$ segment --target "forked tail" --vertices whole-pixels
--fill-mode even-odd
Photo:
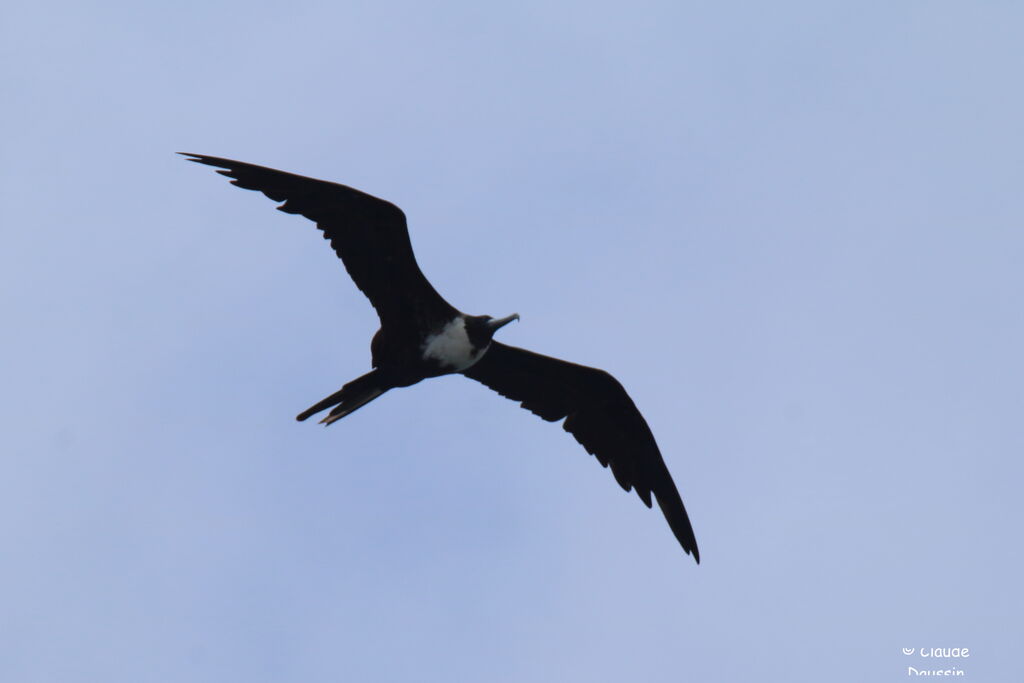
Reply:
[[[378,371],[374,370],[346,384],[343,388],[312,406],[298,415],[295,419],[302,421],[315,414],[330,407],[335,406],[327,416],[320,421],[327,426],[346,416],[385,393],[392,387],[381,383]]]

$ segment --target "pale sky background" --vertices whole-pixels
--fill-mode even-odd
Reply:
[[[812,2],[763,3],[421,2],[7,2],[0,16],[3,109],[0,287],[3,457],[0,461],[0,680],[11,683],[608,681],[897,681],[930,662],[900,648],[969,647],[965,680],[1021,681],[1024,404],[1024,135],[1024,5],[1016,2]],[[176,150],[225,156],[354,185],[404,208],[421,267],[446,298],[468,313],[523,314],[500,340],[613,371],[646,415],[689,508],[703,556],[700,567],[681,552],[660,514],[644,507],[562,431],[473,382],[453,376],[392,393],[327,430],[292,416],[366,370],[376,316],[310,222],[273,211],[273,203],[175,155]]]

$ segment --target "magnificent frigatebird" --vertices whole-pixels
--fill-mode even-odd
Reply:
[[[425,277],[415,261],[403,211],[391,203],[346,186],[223,158],[183,153],[191,161],[216,167],[238,187],[260,191],[281,205],[276,208],[314,221],[379,315],[381,326],[371,341],[372,371],[344,385],[341,389],[296,416],[299,422],[330,407],[331,411],[321,422],[329,426],[393,388],[410,386],[426,378],[455,373],[472,378],[550,422],[564,419],[563,428],[610,470],[625,491],[634,489],[648,508],[652,506],[652,492],[681,547],[699,563],[699,551],[686,510],[647,423],[620,383],[607,372],[492,341],[495,331],[519,317],[516,313],[499,319],[463,314],[442,298]]]

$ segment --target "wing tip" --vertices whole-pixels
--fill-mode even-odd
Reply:
[[[217,157],[193,153],[179,152],[175,153],[185,157],[187,161],[223,168],[230,168],[231,164],[236,163],[226,159]],[[222,173],[223,171],[218,171]]]
[[[700,565],[700,554],[694,530],[688,514],[676,488],[673,483],[670,488],[659,492],[655,490],[654,495],[671,531],[682,548],[688,555],[692,555],[696,563]]]
[[[687,526],[685,534],[676,534],[678,542],[686,553],[694,558],[696,564],[700,565],[700,553],[692,527],[687,518]]]

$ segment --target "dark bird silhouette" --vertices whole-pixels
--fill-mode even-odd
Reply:
[[[393,388],[409,386],[428,378],[457,372],[472,378],[550,422],[564,419],[563,428],[605,467],[609,467],[624,491],[634,489],[647,507],[652,507],[652,493],[679,543],[699,564],[699,551],[686,510],[647,423],[620,383],[607,372],[498,343],[492,337],[499,328],[520,317],[516,314],[500,318],[462,314],[441,297],[419,269],[412,250],[404,213],[396,205],[346,186],[223,158],[182,153],[191,161],[216,167],[240,188],[260,191],[279,204],[280,211],[301,215],[315,222],[344,264],[350,276],[378,312],[381,326],[371,341],[372,370],[296,416],[301,421],[324,410],[331,410],[321,422],[329,426]]]

